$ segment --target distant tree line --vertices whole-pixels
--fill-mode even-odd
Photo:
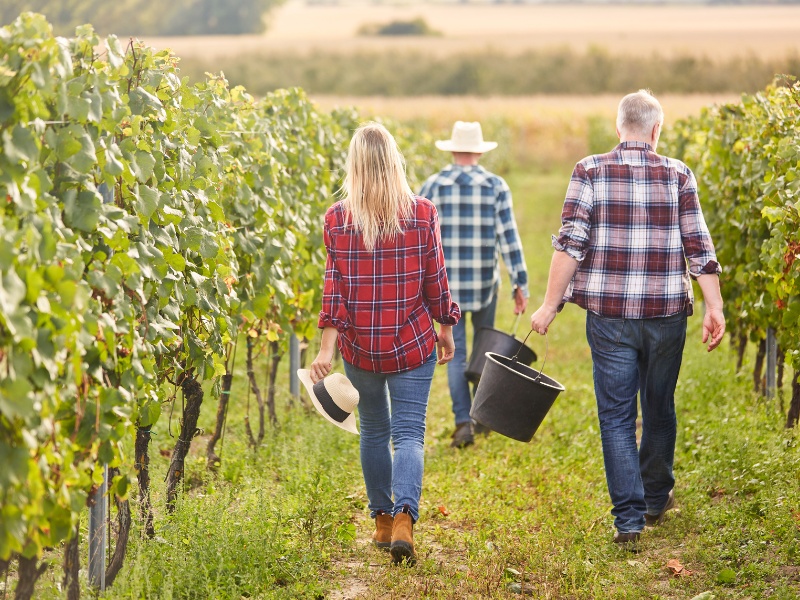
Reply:
[[[440,36],[442,33],[434,29],[429,26],[426,20],[421,17],[408,20],[394,20],[384,24],[375,23],[371,23],[363,25],[358,29],[357,34],[363,36]]]
[[[318,51],[307,54],[289,53],[220,57],[209,60],[194,58],[181,60],[182,72],[193,78],[202,78],[205,72],[222,70],[231,82],[244,85],[253,93],[261,94],[284,87],[300,86],[310,93],[344,95],[501,95],[621,93],[647,86],[660,93],[754,93],[769,84],[777,72],[800,76],[800,55],[795,53],[780,59],[760,58],[754,55],[735,56],[719,60],[701,56],[617,55],[596,47],[584,52],[562,49],[547,51],[529,51],[515,56],[493,51],[456,54],[445,57],[417,51],[359,52],[340,54]]]
[[[139,36],[261,33],[266,27],[265,15],[270,8],[279,4],[284,0],[173,0],[165,1],[143,0],[1,0],[0,5],[0,25],[11,23],[21,12],[30,11],[44,14],[52,25],[57,35],[74,36],[76,26],[90,22],[100,34],[134,35]]]

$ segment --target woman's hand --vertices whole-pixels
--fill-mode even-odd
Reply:
[[[437,364],[442,365],[451,361],[454,356],[455,347],[452,332],[452,326],[448,325],[441,325],[438,336],[437,347],[437,353],[438,359]]]
[[[332,360],[333,356],[332,353],[327,353],[320,350],[317,356],[312,363],[310,367],[310,377],[313,383],[316,383],[329,374],[332,368]]]
[[[320,350],[310,367],[310,377],[313,383],[316,383],[329,374],[332,368],[332,362],[338,336],[338,332],[336,328],[330,327],[326,327],[323,331]]]

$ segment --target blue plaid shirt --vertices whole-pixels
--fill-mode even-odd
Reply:
[[[529,298],[527,269],[514,216],[510,189],[503,179],[480,166],[465,166],[451,165],[426,180],[419,195],[432,201],[438,208],[447,275],[452,296],[463,311],[477,311],[487,306],[500,279],[498,252],[502,254],[513,288],[520,288],[524,296]]]

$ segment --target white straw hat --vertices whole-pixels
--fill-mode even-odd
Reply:
[[[297,373],[300,380],[306,388],[311,398],[313,404],[320,414],[333,424],[349,432],[358,435],[355,417],[353,413],[359,401],[359,393],[345,375],[338,373],[331,374],[314,384],[311,379],[309,369],[298,369]]]
[[[498,144],[495,142],[487,142],[483,141],[482,130],[479,122],[470,122],[456,121],[453,128],[450,140],[436,141],[435,144],[438,149],[445,151],[475,153],[483,153],[496,148]]]

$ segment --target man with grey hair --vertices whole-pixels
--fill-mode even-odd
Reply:
[[[720,266],[700,207],[695,177],[685,163],[655,153],[663,123],[663,111],[658,101],[646,89],[624,96],[618,108],[617,133],[621,143],[609,153],[590,156],[576,164],[566,195],[559,234],[553,237],[553,255],[544,302],[531,318],[532,329],[544,335],[564,302],[573,302],[587,310],[586,335],[592,353],[594,382],[606,475],[616,530],[613,541],[633,550],[645,526],[658,525],[674,504],[674,453],[677,425],[674,397],[685,341],[687,316],[692,314],[694,301],[690,277],[698,282],[705,301],[702,339],[710,351],[718,346],[726,330],[719,284]],[[641,406],[642,430],[639,448],[636,440],[637,398]]]

